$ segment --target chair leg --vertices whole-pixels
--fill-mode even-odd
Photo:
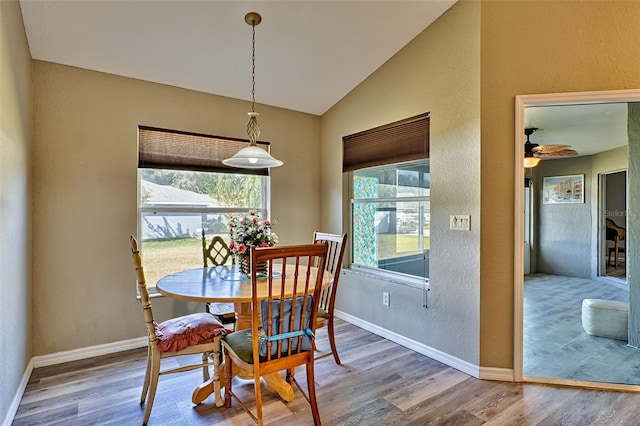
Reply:
[[[143,421],[143,425],[146,425],[149,419],[154,400],[158,382],[160,370],[160,360],[159,356],[153,356],[153,353],[151,356],[151,366],[150,383],[148,397]]]
[[[286,370],[286,382],[290,385],[292,386],[294,382],[295,369],[291,369],[291,368]]]
[[[256,410],[257,424],[260,426],[264,425],[263,424],[262,402],[261,393],[261,381],[259,375],[255,375],[255,381],[254,386],[255,392],[256,406]],[[256,368],[254,365],[254,369]]]
[[[207,364],[209,359],[210,353],[204,353],[202,354],[203,374],[203,382],[205,382],[210,379],[210,375],[208,366]]]
[[[338,355],[338,353],[335,341],[334,330],[334,319],[332,314],[329,318],[328,325],[328,336],[331,349],[334,359],[337,365],[341,365],[341,361]]]
[[[220,407],[224,404],[221,393],[220,374],[220,361],[221,357],[220,348],[220,344],[218,344],[217,350],[212,355],[214,359],[213,377],[214,381],[213,380],[214,387],[215,403],[216,407]]]
[[[312,412],[314,420],[314,424],[317,426],[321,426],[321,421],[318,407],[315,389],[314,364],[313,360],[312,360],[306,364],[306,370],[308,390],[308,397]]]
[[[141,395],[140,404],[144,403],[146,399],[149,387],[150,376],[151,372],[151,349],[152,348],[148,347],[147,359],[147,363],[146,368],[144,381]]]
[[[229,356],[226,347],[224,351],[225,355],[225,367],[224,371],[225,375],[225,402],[224,404],[226,408],[230,408],[231,406],[232,379],[232,362]]]

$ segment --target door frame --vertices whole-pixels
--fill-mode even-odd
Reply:
[[[514,207],[514,363],[513,368],[514,380],[518,382],[532,382],[557,384],[574,386],[597,387],[606,389],[640,391],[640,386],[609,383],[576,381],[563,379],[528,377],[524,376],[523,367],[524,299],[524,218],[522,213],[524,209],[524,187],[523,183],[524,171],[524,115],[525,107],[559,105],[588,104],[623,102],[640,102],[640,89],[621,90],[520,95],[515,96],[515,162],[514,185],[515,190]]]

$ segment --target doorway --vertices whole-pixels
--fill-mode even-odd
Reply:
[[[627,170],[599,174],[599,180],[600,196],[599,200],[600,208],[599,216],[601,220],[600,227],[600,238],[599,275],[612,279],[614,283],[626,286],[627,282],[626,242],[627,214]]]
[[[526,108],[532,106],[588,105],[610,103],[627,103],[640,101],[640,90],[620,91],[517,96],[516,101],[516,125],[515,209],[516,215],[515,219],[514,260],[515,329],[514,334],[514,376],[517,381],[537,382],[600,387],[611,389],[640,390],[640,382],[630,384],[608,383],[606,378],[583,379],[577,378],[567,378],[552,375],[530,376],[524,373],[523,337],[524,333],[524,284],[526,241],[528,224],[523,213],[527,209],[525,202],[531,198],[525,193],[528,191],[522,183],[524,172],[523,162],[524,154],[524,143],[525,113]],[[593,167],[593,176],[585,176],[585,186],[590,185],[585,191],[591,191],[591,197],[584,202],[591,204],[588,208],[593,219],[589,252],[586,256],[592,257],[592,276],[585,278],[588,282],[599,276],[598,269],[602,262],[604,246],[600,241],[602,233],[598,218],[604,223],[604,214],[599,216],[598,189],[598,176],[601,171]],[[535,250],[531,251],[529,260],[535,259]],[[574,356],[581,356],[581,350],[574,350]],[[631,258],[628,263],[625,258],[625,269],[632,260]],[[571,318],[581,315],[578,310],[577,315],[571,314]],[[634,282],[629,281],[629,287],[634,287]],[[587,354],[588,349],[580,348]],[[538,243],[534,239],[533,246]],[[584,283],[578,283],[579,288]]]

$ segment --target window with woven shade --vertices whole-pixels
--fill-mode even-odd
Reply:
[[[176,271],[203,266],[202,237],[208,242],[218,235],[228,242],[228,222],[232,216],[243,215],[250,210],[260,211],[262,217],[268,218],[269,169],[239,169],[224,165],[222,161],[248,145],[249,141],[237,139],[143,126],[138,127],[138,237],[147,267],[148,283],[153,284],[161,277]],[[258,146],[268,152],[270,145],[266,142],[257,142]]]
[[[429,113],[417,116],[343,137],[343,169],[347,174],[351,190],[351,205],[350,218],[352,239],[351,266],[375,274],[417,283],[426,288],[429,276],[430,219]]]

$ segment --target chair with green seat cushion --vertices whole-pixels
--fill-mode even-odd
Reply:
[[[315,331],[319,300],[322,288],[328,244],[307,244],[295,246],[258,248],[251,251],[252,328],[229,333],[223,341],[225,357],[225,406],[229,409],[233,397],[258,425],[263,425],[262,406],[261,377],[285,370],[288,384],[295,384],[309,402],[315,424],[321,424],[315,391],[313,343],[308,339]],[[234,365],[253,376],[255,393],[255,413],[245,405],[233,390],[233,377]],[[295,378],[295,367],[306,365],[307,393],[305,393]],[[265,260],[268,264],[269,276],[261,278],[257,265]],[[259,300],[258,294],[266,286],[267,299]],[[296,272],[287,271],[287,265],[293,266]],[[283,288],[291,289],[284,292]]]
[[[334,324],[334,308],[343,259],[347,238],[347,234],[333,234],[316,231],[313,239],[314,243],[328,243],[328,251],[326,265],[326,270],[332,274],[333,280],[331,284],[324,289],[320,301],[316,328],[327,326],[328,335],[331,351],[336,364],[340,365],[341,361],[338,355],[335,339]],[[330,355],[328,352],[315,358],[318,359]]]

